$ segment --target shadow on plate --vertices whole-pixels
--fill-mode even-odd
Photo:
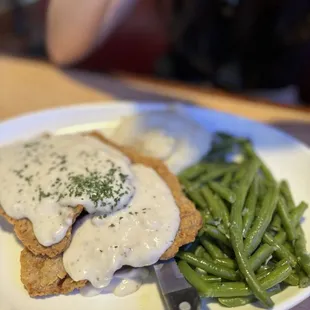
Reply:
[[[6,232],[9,233],[14,233],[13,225],[9,224],[4,218],[0,217],[0,231]]]
[[[2,232],[10,234],[13,236],[14,236],[15,241],[22,247],[24,247],[20,240],[15,236],[13,225],[12,225],[5,220],[4,218],[0,217],[0,232]]]

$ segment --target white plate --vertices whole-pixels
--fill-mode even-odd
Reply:
[[[123,298],[119,298],[112,295],[102,295],[90,298],[83,297],[78,294],[34,299],[30,298],[20,282],[19,275],[20,271],[19,262],[19,257],[21,246],[13,235],[11,226],[1,220],[0,225],[0,310],[65,310],[69,309],[82,310],[89,309],[93,310],[114,309],[138,310],[140,309],[159,310],[164,308],[155,280],[151,277],[148,282],[136,293]],[[290,182],[294,197],[297,202],[304,200],[310,203],[310,152],[307,147],[293,138],[271,127],[238,117],[214,111],[186,105],[178,105],[175,107],[201,124],[209,130],[213,132],[218,130],[227,131],[237,135],[248,137],[252,139],[258,152],[270,167],[277,178],[287,178]],[[162,109],[167,109],[169,105],[159,104],[138,104],[130,102],[111,102],[111,104],[88,104],[65,108],[44,111],[23,116],[0,123],[0,144],[11,142],[15,140],[27,138],[45,131],[54,132],[58,134],[97,129],[103,130],[108,135],[117,124],[120,117],[138,112]],[[310,296],[310,288],[303,289],[289,288],[273,298],[276,304],[275,309],[289,309]],[[308,210],[303,226],[305,230],[307,239],[310,240],[310,210]],[[209,301],[206,307],[212,309],[224,309],[216,303]],[[239,309],[253,309],[255,306],[246,306]]]

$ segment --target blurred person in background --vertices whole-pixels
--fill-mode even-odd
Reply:
[[[155,74],[162,77],[197,83],[206,83],[232,91],[263,90],[276,90],[296,85],[302,101],[310,102],[310,0],[124,0],[50,0],[48,5],[47,24],[47,47],[50,58],[58,65],[77,65],[83,68],[99,71],[120,70],[138,73]]]

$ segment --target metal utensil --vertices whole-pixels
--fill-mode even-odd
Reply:
[[[165,262],[156,264],[154,267],[155,272],[161,291],[166,303],[167,308],[170,310],[195,310],[199,309],[201,301],[197,291],[186,281],[184,277],[179,270],[177,265],[174,259]]]

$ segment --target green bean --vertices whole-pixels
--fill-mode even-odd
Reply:
[[[276,213],[274,216],[272,221],[270,225],[270,229],[272,229],[272,230],[277,232],[278,231],[281,229],[281,225],[282,225],[280,216]]]
[[[200,237],[204,234],[203,228],[202,230],[201,228],[198,232],[197,236]]]
[[[199,245],[196,249],[194,253],[197,257],[203,257],[203,255],[205,251],[206,250],[202,247],[204,246]]]
[[[213,223],[214,221],[214,220],[209,210],[207,209],[203,209],[205,210],[199,210],[203,221],[203,225]]]
[[[223,306],[230,307],[237,307],[245,305],[256,301],[257,299],[252,295],[248,296],[242,297],[220,298],[218,298],[218,300]],[[276,285],[276,286],[270,289],[272,290],[267,292],[269,296],[272,296],[282,291],[280,285]]]
[[[184,187],[186,193],[189,197],[196,205],[198,208],[205,209],[207,206],[206,202],[200,192],[201,191],[196,190],[192,190],[192,186],[190,182],[184,179],[180,179],[181,182]]]
[[[227,258],[218,258],[214,260],[214,262],[231,269],[236,270],[238,267],[236,263],[233,259]]]
[[[271,273],[274,268],[277,267],[283,266],[290,262],[287,261],[289,260],[283,259],[279,261],[278,261],[275,266],[273,263],[261,266],[257,272],[257,276],[258,280],[261,280]]]
[[[281,229],[275,236],[274,239],[277,243],[282,244],[286,241],[286,233],[285,231]]]
[[[219,169],[230,168],[232,167],[237,168],[237,165],[235,163],[219,162],[214,162],[212,163],[208,163],[204,164],[208,167],[207,169],[207,173],[213,172],[219,170]]]
[[[243,210],[243,236],[246,237],[249,230],[251,226],[255,216],[255,209],[257,204],[258,196],[258,180],[259,179],[255,178],[250,188],[248,195],[246,199],[245,206]]]
[[[292,241],[293,240],[296,238],[296,233],[295,228],[292,224],[292,222],[289,216],[284,198],[281,196],[280,196],[278,201],[277,208],[277,212],[279,215],[281,219],[282,224],[287,234],[288,240]]]
[[[298,286],[300,282],[300,278],[299,277],[296,273],[292,272],[283,282],[291,286]]]
[[[251,144],[250,143],[246,143],[244,146],[244,150],[250,158],[256,158],[260,163],[260,167],[263,174],[266,179],[269,183],[274,183],[275,181],[275,180],[270,170],[262,160],[257,155],[254,150]]]
[[[251,296],[237,297],[222,297],[218,298],[219,303],[224,306],[230,308],[242,306],[256,301],[257,300],[254,295],[249,295]]]
[[[259,176],[259,180],[258,185],[259,189],[258,190],[259,193],[258,198],[258,202],[261,203],[266,195],[267,193],[267,191],[269,186],[265,179],[263,179],[263,178]]]
[[[193,190],[191,182],[190,182],[187,180],[180,178],[180,181],[184,188],[185,192],[189,197],[196,205],[198,208],[202,209],[206,209],[207,205],[206,206],[206,202],[202,196],[199,190]]]
[[[202,257],[205,259],[210,260],[208,261],[213,261],[213,260],[211,256],[208,252],[204,251],[206,252],[204,252]]]
[[[210,254],[212,258],[213,259],[220,258],[224,258],[226,257],[222,250],[216,245],[207,237],[206,236],[202,236],[200,240],[200,241],[203,246],[207,251],[209,255]]]
[[[300,226],[297,229],[298,238],[295,241],[294,247],[297,258],[297,260],[302,269],[306,272],[307,276],[310,277],[310,257],[307,251],[306,246],[306,240],[303,232]]]
[[[231,281],[235,281],[239,279],[239,275],[238,274],[235,270],[227,268],[211,262],[202,258],[198,258],[194,255],[191,253],[183,252],[179,252],[177,255],[179,258],[196,267],[198,267],[208,272],[209,273],[214,275]]]
[[[270,273],[263,278],[261,279],[261,283],[264,289],[266,289],[270,288],[279,283],[280,283],[286,279],[292,272],[292,268],[289,262],[285,259],[279,261]]]
[[[240,297],[249,296],[253,294],[249,287],[243,282],[222,282],[219,284],[211,283],[204,287],[204,290],[199,291],[202,297],[222,297],[220,298],[229,297]],[[288,262],[275,268],[266,276],[260,280],[260,284],[264,290],[269,289],[282,282],[292,273],[292,269]],[[269,295],[267,299],[270,299]]]
[[[270,274],[273,269],[273,268],[270,267],[271,268],[266,268],[265,270],[261,269],[259,270],[261,271],[257,272],[257,280],[260,281]],[[268,265],[266,266],[269,267]]]
[[[222,198],[230,203],[234,203],[236,199],[236,196],[234,192],[227,187],[220,184],[221,183],[213,182],[209,182],[208,184],[211,189]]]
[[[272,219],[273,214],[277,205],[279,191],[277,186],[270,186],[266,196],[265,197],[260,213],[255,220],[252,226],[249,231],[247,236],[244,242],[244,250],[247,256],[251,255],[253,252],[261,242],[263,236]]]
[[[242,234],[242,212],[247,194],[252,183],[259,168],[259,163],[257,160],[253,160],[248,162],[246,167],[247,173],[245,177],[236,188],[236,199],[235,203],[233,203],[231,210],[231,224],[230,228],[232,226],[237,230],[240,235]]]
[[[209,283],[218,283],[222,281],[223,280],[219,277],[207,275],[201,275],[201,278],[205,281]]]
[[[205,184],[210,181],[214,180],[222,176],[227,173],[232,172],[238,169],[238,165],[234,165],[230,166],[217,169],[205,174],[200,177],[194,182],[193,183],[193,189],[199,188],[201,185]]]
[[[226,229],[230,226],[230,216],[229,211],[226,204],[224,202],[218,195],[214,195],[214,198],[217,203],[218,204],[220,208],[222,213],[222,217],[223,225]]]
[[[263,241],[271,246],[273,246],[276,248],[275,255],[280,259],[287,259],[293,267],[295,267],[297,263],[297,261],[296,257],[281,244],[275,240],[270,233],[267,232],[264,234]]]
[[[230,173],[226,173],[223,178],[221,182],[221,185],[226,186],[227,186],[231,183],[233,174],[231,171]]]
[[[209,210],[210,210],[212,215],[214,219],[222,219],[223,221],[223,225],[227,230],[229,227],[229,221],[228,223],[226,217],[224,214],[225,210],[223,210],[217,200],[208,186],[204,186],[201,191],[201,192],[203,196],[207,202]]]
[[[299,270],[298,273],[298,275],[299,283],[298,283],[300,288],[304,288],[308,287],[310,283],[310,279],[309,278],[305,273],[303,270]]]
[[[258,275],[259,275],[265,272],[266,270],[270,271],[273,269],[268,265],[264,265],[260,266],[256,273]]]
[[[294,252],[295,252],[293,247],[291,243],[287,242],[283,243],[283,246],[289,251],[294,254]]]
[[[231,247],[230,240],[215,227],[211,225],[205,225],[203,228],[204,232],[209,236],[216,240],[218,240],[222,242],[224,244],[229,247]]]
[[[219,241],[217,241],[217,243],[220,248],[225,255],[225,257],[232,258],[234,258],[235,257],[234,252],[232,248],[233,247],[229,247]]]
[[[203,275],[207,275],[207,272],[204,270],[198,267],[196,267],[195,270],[198,274],[202,276]]]
[[[256,154],[248,141],[238,142],[234,138],[217,136],[221,141],[215,145],[209,156],[221,154],[223,159],[228,158],[228,151],[237,151],[241,148],[247,156],[241,164],[218,162],[219,158],[214,158],[214,162],[202,162],[184,170],[179,176],[185,192],[200,210],[203,220],[203,228],[199,231],[198,244],[192,248],[190,252],[180,251],[177,256],[180,260],[178,264],[186,279],[198,290],[202,297],[218,297],[221,304],[227,306],[240,306],[259,299],[265,306],[272,307],[271,292],[266,292],[272,285],[277,293],[281,282],[293,286],[307,287],[310,283],[310,257],[306,249],[306,243],[304,235],[300,227],[299,222],[308,206],[303,201],[296,208],[287,182],[283,180],[278,188],[272,173]],[[226,280],[237,281],[241,278],[246,282],[222,282]],[[274,266],[276,258],[282,260]],[[278,232],[275,236],[268,231]],[[235,253],[229,253],[231,247]]]
[[[257,270],[256,274],[257,280],[260,281],[266,277],[266,276],[270,274],[274,267],[273,267],[269,265],[263,265]]]
[[[203,222],[203,226],[209,224],[217,227],[217,228],[221,233],[226,234],[226,231],[222,224],[220,224],[219,220],[215,220],[212,216],[209,210],[205,209],[200,212],[202,216]],[[201,229],[200,232],[203,232],[203,229]]]
[[[237,183],[241,180],[242,180],[246,173],[247,173],[246,168],[247,162],[243,163],[242,162],[240,169],[237,171],[236,172],[233,178],[233,182],[236,183]]]
[[[205,290],[206,283],[186,262],[181,260],[181,261],[178,262],[178,265],[179,269],[184,276],[187,281],[200,292]]]
[[[304,203],[306,202],[301,202],[298,206],[291,211],[290,215],[293,227],[295,227],[299,224],[304,213],[308,207],[308,204]]]
[[[224,143],[219,143],[221,144],[213,145],[212,148],[208,154],[203,159],[209,162],[210,161],[215,160],[220,161],[218,160],[225,161],[227,155],[233,151],[233,144],[229,143],[230,144]]]
[[[280,191],[283,196],[284,196],[286,203],[287,207],[289,211],[294,209],[295,207],[295,205],[291,192],[288,182],[286,180],[282,180],[280,184]]]
[[[255,295],[262,303],[268,307],[273,305],[272,301],[265,291],[263,289],[257,280],[254,273],[251,269],[250,265],[247,258],[244,254],[243,240],[242,235],[242,211],[247,194],[257,172],[259,168],[260,164],[257,159],[254,159],[248,162],[247,173],[243,179],[240,183],[236,193],[237,197],[236,202],[232,205],[231,212],[231,218],[230,235],[231,241],[239,268],[249,286]]]
[[[243,144],[249,142],[249,140],[245,138],[241,137],[236,137],[232,135],[225,132],[218,131],[217,133],[216,131],[216,137],[222,141],[223,142],[228,142],[228,141],[234,144]]]
[[[270,256],[275,250],[275,247],[271,246],[268,245],[268,244],[264,244],[260,246],[249,259],[249,263],[253,271],[256,271]]]
[[[202,291],[200,292],[200,296],[205,298],[208,297],[226,298],[240,296],[247,296],[251,295],[251,291],[247,285],[243,282],[222,282],[220,283],[208,283],[206,288]]]
[[[191,180],[196,178],[205,172],[206,172],[207,168],[207,165],[203,163],[199,163],[197,164],[192,166],[188,168],[187,168],[180,173],[178,177],[181,178],[188,179],[186,180]]]

